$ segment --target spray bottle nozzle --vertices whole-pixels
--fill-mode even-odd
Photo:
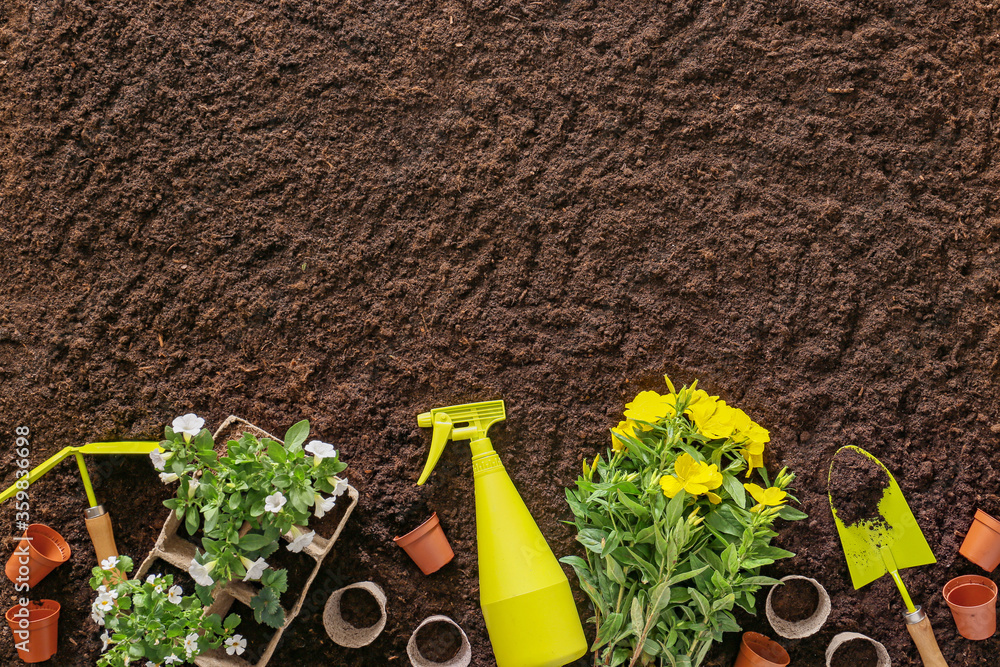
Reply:
[[[469,439],[474,442],[487,439],[488,429],[495,423],[505,419],[505,407],[502,400],[497,400],[437,408],[417,416],[417,422],[420,427],[433,427],[432,441],[428,458],[417,484],[424,484],[436,465],[448,441]]]

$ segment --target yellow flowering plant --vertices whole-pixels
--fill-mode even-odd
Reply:
[[[624,419],[612,430],[612,445],[606,456],[583,462],[583,474],[566,493],[585,556],[568,556],[561,560],[574,568],[582,589],[594,605],[595,665],[698,667],[723,633],[740,631],[733,612],[737,605],[754,614],[756,591],[777,581],[759,574],[761,568],[794,554],[771,545],[776,519],[799,520],[807,516],[788,504],[796,500],[788,490],[795,476],[783,468],[771,483],[762,460],[769,433],[742,411],[697,388],[696,382],[677,391],[667,378],[668,394],[645,390],[625,406]],[[758,475],[763,485],[743,481],[743,475]]]

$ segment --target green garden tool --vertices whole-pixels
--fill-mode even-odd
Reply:
[[[828,478],[828,489],[836,474],[837,456],[849,449],[866,457],[883,469],[888,477],[889,484],[878,504],[878,516],[846,525],[840,517],[830,494],[830,504],[855,590],[863,587],[887,573],[893,578],[906,606],[905,618],[908,630],[917,647],[925,667],[948,667],[939,648],[929,621],[921,607],[914,605],[899,573],[899,569],[934,564],[936,560],[913,515],[894,477],[883,464],[867,451],[855,446],[845,446],[836,452],[831,463]]]
[[[71,455],[75,456],[90,507],[85,510],[85,521],[99,562],[108,558],[118,556],[110,516],[102,505],[98,504],[92,486],[83,455],[102,455],[149,454],[158,446],[159,442],[145,442],[128,441],[124,442],[89,443],[79,447],[66,447],[32,470],[0,495],[0,504],[16,495],[20,489],[21,480],[27,479],[29,485],[43,476],[59,463]]]

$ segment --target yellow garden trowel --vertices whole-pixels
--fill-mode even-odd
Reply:
[[[941,653],[929,621],[921,607],[914,605],[899,573],[899,569],[934,564],[936,560],[913,515],[895,479],[885,466],[866,450],[848,445],[836,451],[830,466],[828,481],[828,491],[837,474],[838,459],[844,452],[856,453],[868,458],[885,472],[889,482],[877,507],[877,516],[860,519],[846,526],[834,504],[833,494],[829,494],[831,507],[854,587],[860,589],[888,572],[895,582],[906,607],[904,615],[908,630],[918,650],[925,667],[947,667],[947,663]]]
[[[0,503],[5,502],[24,488],[24,479],[30,485],[43,476],[59,463],[70,456],[75,456],[89,504],[85,512],[85,521],[99,563],[106,558],[119,555],[115,543],[110,516],[102,505],[98,504],[92,486],[83,455],[102,455],[149,454],[158,446],[159,442],[143,442],[130,441],[124,442],[89,443],[78,447],[66,447],[32,470],[0,495]]]

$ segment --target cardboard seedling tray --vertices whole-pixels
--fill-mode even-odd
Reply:
[[[223,648],[206,652],[195,659],[195,664],[201,667],[266,667],[285,630],[300,612],[312,584],[358,501],[358,491],[349,485],[347,493],[338,500],[338,506],[346,496],[349,502],[343,515],[330,534],[321,534],[318,530],[313,542],[301,552],[316,562],[290,610],[285,608],[285,621],[282,627],[274,631],[262,651],[259,637],[246,637],[249,646],[243,656],[227,655]],[[175,512],[171,511],[152,550],[139,567],[134,578],[142,580],[158,561],[163,561],[186,572],[200,546],[178,533],[181,526]],[[218,582],[213,593],[213,603],[206,608],[206,614],[218,613],[224,618],[236,600],[249,607],[251,598],[257,594],[259,587],[256,583],[233,580],[229,582]],[[217,448],[247,432],[281,442],[278,438],[235,416],[230,416],[219,426],[214,435]],[[246,657],[259,655],[255,662],[247,661]]]

